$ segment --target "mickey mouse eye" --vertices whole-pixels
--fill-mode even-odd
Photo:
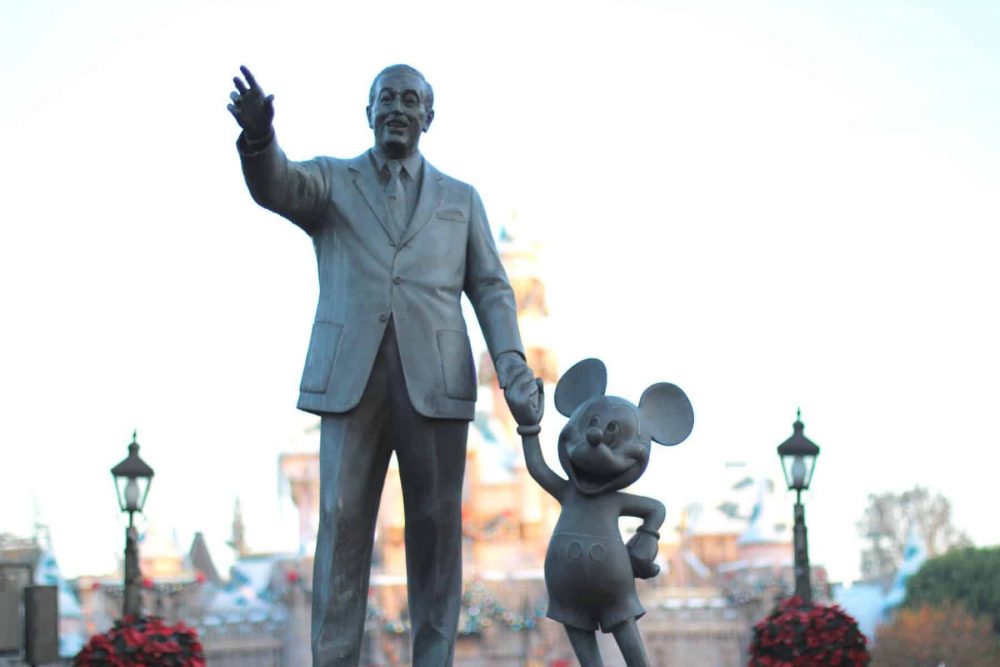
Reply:
[[[598,416],[594,415],[595,416],[592,416],[588,423],[589,428],[590,427],[594,427],[598,426],[599,422],[599,420]]]
[[[619,428],[619,422],[614,420],[607,425],[606,430],[611,433],[617,432]]]

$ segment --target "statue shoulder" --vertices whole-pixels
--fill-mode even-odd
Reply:
[[[470,184],[453,177],[441,171],[429,162],[425,156],[424,160],[425,172],[425,178],[430,178],[439,179],[445,187],[451,189],[472,191],[476,190]]]

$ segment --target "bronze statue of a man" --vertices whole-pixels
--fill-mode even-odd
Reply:
[[[409,608],[415,667],[451,666],[461,597],[461,501],[468,423],[473,418],[477,387],[472,354],[459,299],[464,291],[472,304],[509,404],[538,406],[539,394],[525,361],[517,322],[514,296],[501,262],[478,193],[470,186],[437,171],[417,150],[434,117],[432,88],[415,68],[396,64],[379,73],[372,84],[367,111],[375,147],[352,159],[321,157],[302,162],[288,160],[277,144],[272,126],[273,103],[244,66],[229,108],[243,130],[237,143],[246,183],[255,202],[295,223],[311,236],[317,257],[320,294],[300,388],[298,407],[321,416],[321,485],[320,518],[313,582],[312,645],[314,666],[356,666],[359,661],[377,509],[391,453],[396,452],[403,491]]]

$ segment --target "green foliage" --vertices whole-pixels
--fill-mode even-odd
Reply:
[[[950,602],[960,603],[974,616],[986,616],[991,620],[994,632],[1000,635],[1000,547],[968,548],[954,551],[927,561],[917,573],[908,580],[905,606],[915,609],[923,605],[942,606]]]
[[[938,667],[943,664],[953,667],[994,667],[1000,663],[1000,648],[993,631],[991,622],[986,618],[974,618],[963,606],[957,603],[948,603],[942,607],[921,606],[916,609],[899,609],[890,624],[879,626],[872,656],[872,667]]]

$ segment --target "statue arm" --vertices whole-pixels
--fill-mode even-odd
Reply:
[[[474,189],[470,188],[470,214],[464,283],[464,289],[474,309],[492,358],[496,364],[504,352],[514,352],[523,359],[524,353],[517,322],[517,309],[513,291],[503,267],[489,225],[482,202]]]
[[[320,159],[303,162],[295,162],[288,159],[277,143],[272,132],[266,144],[256,150],[243,134],[237,143],[246,184],[254,201],[263,207],[285,217],[310,234],[314,232],[330,197],[330,178]]]
[[[518,427],[518,431],[522,437],[522,443],[527,469],[532,478],[547,492],[561,502],[563,493],[568,481],[559,476],[547,465],[542,454],[538,435],[537,426]]]
[[[517,432],[521,437],[526,466],[530,475],[544,490],[561,502],[568,482],[555,473],[546,463],[542,454],[538,435],[541,430],[540,423],[544,413],[544,386],[542,380],[533,376],[529,369],[525,366],[512,381],[505,393],[511,413],[518,425]]]
[[[498,383],[503,390],[508,407],[520,424],[538,425],[543,409],[542,381],[536,381],[526,362],[517,320],[517,307],[513,291],[503,267],[478,193],[470,186],[470,209],[464,290],[473,306],[496,369]],[[552,494],[551,487],[541,484]],[[545,463],[539,458],[542,468]]]
[[[272,125],[274,113],[273,95],[266,95],[248,68],[240,67],[246,82],[234,76],[235,91],[230,94],[228,109],[243,130],[237,142],[245,179],[252,197],[258,204],[291,220],[309,233],[313,232],[329,197],[329,178],[320,160],[301,163],[289,161],[276,142]]]
[[[645,579],[656,576],[659,572],[659,567],[654,561],[657,553],[660,536],[658,530],[665,520],[665,506],[655,499],[623,493],[619,495],[622,500],[620,515],[635,516],[643,519],[643,523],[626,544],[628,550],[634,576]]]
[[[652,498],[630,494],[620,493],[622,500],[620,511],[620,515],[631,516],[642,518],[644,523],[639,527],[643,530],[656,533],[662,525],[665,519],[665,506],[659,501]]]

